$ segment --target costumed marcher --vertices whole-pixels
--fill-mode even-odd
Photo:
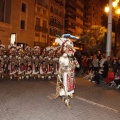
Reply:
[[[21,46],[17,46],[18,56],[18,60],[17,58],[18,62],[18,81],[22,79],[24,79],[24,78],[25,74],[24,76],[25,70],[25,60],[24,59],[25,53],[22,47]]]
[[[27,78],[27,79],[31,77],[32,71],[32,56],[33,52],[31,47],[30,46],[26,46],[25,51],[25,55],[24,59],[25,63],[25,78]]]
[[[5,45],[3,45],[1,39],[0,41],[0,78],[3,78],[4,76],[4,69],[5,65],[4,58],[6,58],[5,55]]]
[[[39,69],[40,63],[39,65],[40,59],[39,60],[40,52],[40,47],[38,46],[34,46],[33,50],[32,61],[32,76],[35,80],[35,78],[40,78]]]
[[[47,56],[45,58],[45,68],[44,72],[46,79],[49,79],[49,81],[52,77],[54,73],[53,74],[54,70],[53,63],[53,59],[54,47],[52,46],[48,46],[44,49],[45,51]]]
[[[9,66],[8,64],[9,68],[9,75],[11,80],[16,77],[17,77],[18,63],[18,54],[17,56],[18,52],[17,54],[17,48],[16,44],[12,44],[12,43],[8,46],[9,52]]]
[[[59,59],[59,66],[57,80],[56,90],[56,94],[52,94],[51,97],[52,99],[56,99],[60,96],[62,97],[62,101],[66,103],[64,104],[68,107],[66,108],[71,108],[69,96],[70,98],[74,98],[73,97],[75,86],[75,68],[80,66],[78,62],[74,56],[75,51],[73,43],[69,38],[73,38],[78,39],[78,38],[69,34],[63,34],[62,37],[58,38],[55,39],[55,43],[56,41],[61,47],[62,56]]]

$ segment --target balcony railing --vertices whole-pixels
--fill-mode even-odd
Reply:
[[[59,0],[53,0],[61,6],[63,6],[63,4],[62,0],[61,1]]]
[[[35,31],[43,32],[44,33],[48,33],[48,28],[43,27],[36,25],[35,26]]]
[[[69,24],[65,26],[65,29],[72,28],[70,29],[75,29],[76,27],[72,25],[69,25]]]
[[[64,28],[63,27],[62,25],[52,22],[50,22],[49,25],[56,27],[60,29]]]

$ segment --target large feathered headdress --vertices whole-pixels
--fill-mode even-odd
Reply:
[[[73,43],[70,39],[70,38],[78,40],[76,39],[80,39],[79,38],[70,34],[63,34],[62,37],[57,37],[55,40],[55,42],[59,44],[61,47],[61,51],[64,53],[66,51],[67,47],[71,48],[73,48],[71,49],[75,51]],[[70,48],[69,50],[71,50]]]

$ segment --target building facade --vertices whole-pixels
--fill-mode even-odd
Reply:
[[[18,45],[22,45],[24,47],[27,43],[29,46],[33,46],[34,44],[34,12],[34,0],[1,0],[0,3],[0,38],[3,44],[5,44],[6,47],[10,44],[11,40],[15,40],[14,43],[15,41]]]
[[[64,0],[47,0],[43,1],[39,0],[36,0],[35,13],[35,20],[36,18],[35,23],[35,45],[41,45],[39,46],[44,47],[49,45],[53,45],[55,44],[54,41],[56,37],[56,35],[60,35],[59,36],[64,33],[64,14],[65,10],[64,5]],[[39,12],[38,10],[38,5],[40,10]],[[39,26],[44,28],[42,28],[40,29]],[[37,13],[36,15],[36,11],[37,9]],[[45,29],[45,31],[42,30]],[[39,34],[40,32],[40,36]]]
[[[90,25],[102,25],[102,21],[103,11],[104,13],[103,5],[100,0],[90,0],[89,3],[90,9],[89,7],[88,13],[89,11],[89,19],[90,17],[89,21],[90,19]],[[94,4],[93,5],[93,3],[94,3]]]
[[[102,14],[101,10],[102,8],[101,3],[95,0],[89,0],[91,1],[85,0],[0,0],[0,38],[3,44],[7,46],[9,45],[11,41],[16,43],[24,47],[28,45],[32,47],[36,45],[37,45],[43,48],[49,45],[55,45],[54,41],[56,37],[56,36],[60,36],[64,33],[67,33],[80,37],[85,29],[92,25],[100,25],[101,23],[101,14]],[[95,5],[91,3],[94,1]],[[81,47],[80,45],[77,47]]]
[[[35,35],[34,42],[34,46],[41,46],[41,48],[43,48],[47,46],[49,42],[49,13],[47,12],[49,12],[48,8],[49,8],[48,6],[49,2],[48,0],[45,4],[44,1],[42,3],[40,0],[36,0],[35,5]]]
[[[65,0],[66,4],[65,5],[66,14],[65,12],[65,32],[80,37],[85,29],[89,27],[90,23],[89,25],[89,17],[88,19],[89,15],[88,17],[89,12],[88,14],[89,5],[87,1],[83,0]],[[83,44],[79,43],[76,44],[74,40],[73,40],[75,47],[78,48],[83,49]]]
[[[55,45],[54,41],[56,37],[57,36],[61,36],[64,32],[64,25],[65,17],[64,19],[65,15],[64,17],[65,13],[65,0],[49,0],[49,45]]]

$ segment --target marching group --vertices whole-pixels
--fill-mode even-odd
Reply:
[[[3,78],[9,75],[9,78],[12,79],[16,77],[17,77],[18,80],[31,78],[31,77],[35,78],[50,79],[53,77],[55,78],[57,74],[59,66],[59,58],[60,56],[59,48],[50,46],[47,47],[43,50],[40,49],[40,47],[36,46],[33,48],[27,46],[24,51],[23,48],[14,44],[8,46],[8,51],[6,52],[5,46],[2,44],[0,44],[0,77]],[[83,77],[89,80],[89,81],[94,82],[97,84],[100,84],[102,80],[103,81],[107,84],[105,85],[111,86],[116,85],[116,89],[119,89],[120,87],[120,57],[109,57],[111,56],[106,57],[105,55],[100,53],[88,56],[87,54],[78,54],[81,52],[76,52],[75,56],[77,59],[80,65],[80,68],[76,68],[76,76],[86,75]]]
[[[79,51],[76,55],[76,56],[80,65],[80,69],[75,70],[77,71],[77,76],[85,75],[84,76],[84,78],[90,80],[88,81],[95,82],[97,84],[99,84],[104,81],[105,82],[107,86],[112,87],[113,85],[117,87],[115,88],[118,89],[120,88],[120,57],[116,57],[112,56],[114,57],[109,56],[107,57],[103,54],[99,53],[101,52],[99,50],[98,54],[94,54],[89,56],[86,54],[79,54]]]
[[[58,55],[59,48],[55,48],[51,46],[46,47],[45,49],[41,50],[39,46],[36,46],[32,48],[30,46],[26,46],[26,48],[24,49],[21,47],[14,44],[9,45],[7,50],[6,50],[4,45],[1,42],[0,47],[0,79],[4,78],[5,77],[9,77],[7,78],[12,79],[17,78],[19,82],[19,80],[32,78],[37,79],[51,79],[52,77],[56,77],[58,68],[59,66],[59,61],[58,63],[59,57],[59,53]]]

